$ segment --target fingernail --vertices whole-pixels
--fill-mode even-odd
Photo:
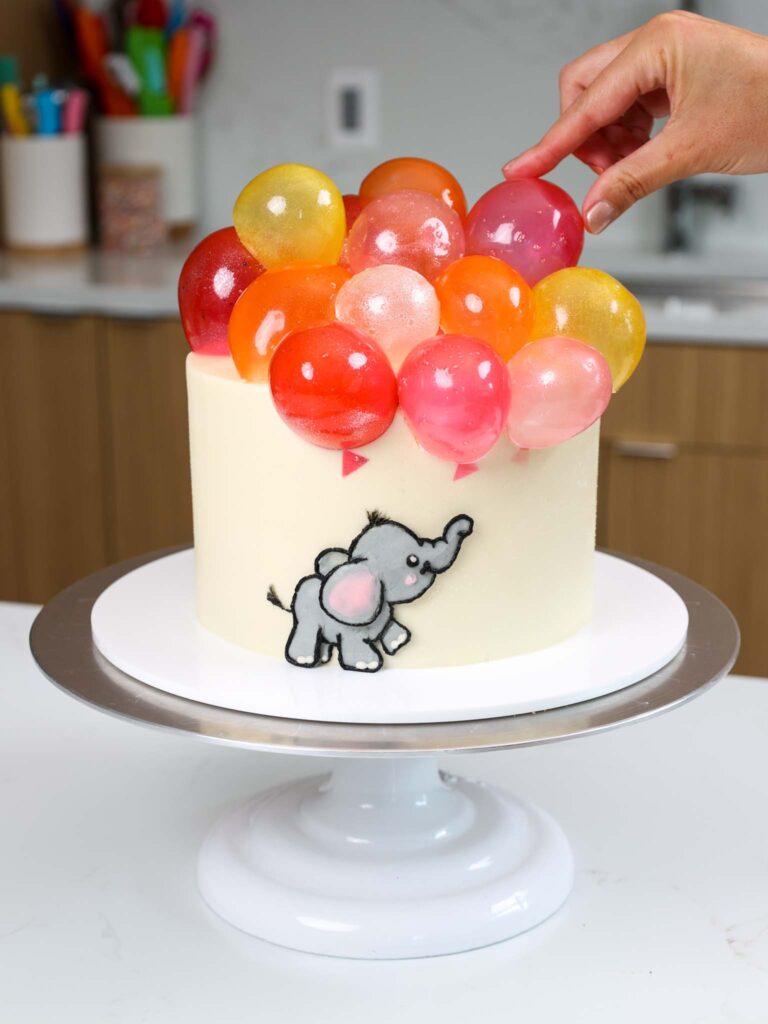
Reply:
[[[619,212],[614,205],[605,200],[601,200],[591,207],[587,213],[585,218],[587,227],[591,234],[599,234],[617,218]]]
[[[521,158],[517,157],[509,161],[503,166],[502,171],[503,176],[507,177],[514,173],[516,169],[521,162]]]

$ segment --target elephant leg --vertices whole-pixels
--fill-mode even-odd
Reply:
[[[339,634],[339,661],[343,668],[361,671],[373,672],[377,671],[382,667],[383,661],[382,656],[369,640],[352,632]]]
[[[381,638],[381,642],[385,652],[389,655],[393,655],[411,639],[411,635],[408,629],[400,624],[396,620],[392,619],[387,626]]]
[[[319,611],[319,600],[320,580],[315,577],[310,577],[302,582],[297,589],[293,603],[294,625],[287,643],[285,653],[286,659],[293,664],[303,667],[313,667],[320,663],[322,650],[321,625]]]
[[[319,660],[321,664],[325,664],[330,660],[332,653],[332,645],[322,639],[320,646]]]
[[[303,667],[313,667],[320,663],[321,646],[319,633],[319,629],[315,625],[297,620],[289,638],[286,648],[286,659],[293,664]]]

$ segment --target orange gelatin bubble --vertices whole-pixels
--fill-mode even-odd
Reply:
[[[240,376],[249,381],[267,380],[269,362],[274,349],[290,332],[333,321],[336,296],[351,274],[342,267],[323,265],[296,265],[264,273],[247,287],[234,306],[229,322],[228,333],[229,347]]]
[[[360,186],[360,196],[365,203],[392,192],[404,190],[417,190],[427,192],[441,199],[450,207],[455,210],[462,220],[466,217],[467,209],[464,193],[459,183],[453,175],[443,167],[431,161],[420,158],[405,157],[389,160],[379,165],[370,172]]]
[[[434,283],[441,307],[440,325],[445,333],[467,335],[481,339],[493,347],[506,362],[528,341],[533,319],[533,302],[531,289],[523,277],[505,262],[494,257],[474,255],[459,259],[448,267]]]

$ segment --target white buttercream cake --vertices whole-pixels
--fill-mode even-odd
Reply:
[[[635,297],[603,271],[577,266],[584,236],[581,215],[570,197],[553,184],[539,180],[501,182],[479,199],[468,215],[460,185],[447,170],[422,158],[399,158],[380,165],[361,183],[359,195],[343,196],[326,174],[304,165],[286,164],[264,171],[245,186],[234,206],[233,224],[204,238],[185,263],[179,283],[180,310],[192,352],[187,359],[197,614],[201,625],[229,642],[304,669],[321,669],[328,661],[350,671],[377,672],[395,658],[402,668],[453,666],[503,659],[556,644],[588,624],[592,612],[599,425],[603,410],[637,365],[645,342],[644,317]]]

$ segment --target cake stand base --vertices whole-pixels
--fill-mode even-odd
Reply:
[[[561,829],[545,812],[497,788],[439,772],[435,758],[388,758],[384,759],[338,759],[332,772],[272,788],[221,818],[206,838],[198,862],[198,883],[204,899],[218,915],[241,930],[276,944],[308,952],[349,958],[388,959],[423,957],[459,952],[492,944],[524,932],[553,914],[565,901],[574,881],[571,849]]]
[[[107,588],[142,565],[165,558],[168,551],[143,556],[100,571],[76,583],[50,601],[35,620],[29,641],[40,668],[67,693],[101,710],[147,726],[184,733],[201,740],[259,750],[337,758],[333,773],[273,788],[227,816],[210,833],[200,854],[198,876],[202,895],[216,913],[245,932],[287,947],[341,957],[391,959],[453,953],[494,943],[530,929],[558,910],[571,888],[573,872],[570,848],[558,826],[544,813],[492,786],[439,774],[435,759],[439,754],[510,749],[593,734],[668,711],[702,693],[733,666],[739,644],[738,627],[727,609],[701,586],[661,567],[641,564],[675,590],[686,606],[689,623],[686,643],[670,662],[647,678],[609,694],[547,710],[467,721],[409,724],[364,724],[255,714],[189,699],[148,685],[111,664],[98,650],[91,627],[93,608]],[[654,609],[653,594],[636,611],[637,631],[647,630]],[[598,665],[602,649],[596,644],[592,659]]]

